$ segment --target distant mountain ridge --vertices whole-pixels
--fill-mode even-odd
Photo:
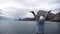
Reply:
[[[59,21],[60,23],[60,12],[58,13],[57,13],[53,19],[55,21]]]
[[[48,19],[46,20],[52,21],[56,21],[60,22],[60,12],[56,14],[50,13],[48,15]],[[23,21],[27,20],[28,21],[36,21],[35,16],[35,15],[34,13],[34,18],[28,18],[20,19],[19,17],[18,21],[22,20]],[[43,13],[44,14],[40,13],[43,11],[40,11],[39,11],[37,16],[44,15],[46,12],[44,10]]]
[[[5,16],[0,16],[0,21],[3,20],[14,20],[14,18],[4,17]]]
[[[0,15],[0,21],[5,20],[16,20],[13,18],[8,17],[4,16],[1,16],[2,15],[5,13],[1,12],[5,10],[0,9]]]

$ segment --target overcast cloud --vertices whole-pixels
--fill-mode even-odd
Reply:
[[[1,8],[0,13],[1,16],[13,17],[18,18],[31,17],[29,16],[33,17],[34,16],[30,13],[29,12],[29,11],[34,10],[36,13],[38,9],[39,10],[52,10],[56,9],[56,10],[60,10],[60,0],[0,0],[0,10]],[[53,11],[51,12],[56,13],[56,11],[55,12]],[[1,11],[2,9],[4,11]],[[59,11],[57,11],[57,12],[58,12]]]

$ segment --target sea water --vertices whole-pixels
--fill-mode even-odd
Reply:
[[[37,26],[38,26],[36,21],[0,21],[0,34],[36,34],[38,29],[37,30]],[[44,34],[60,34],[60,23],[59,22],[55,22],[45,21],[44,26]]]

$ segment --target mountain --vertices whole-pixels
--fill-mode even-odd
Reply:
[[[48,16],[48,20],[53,20],[53,19],[55,16],[55,14],[51,13],[49,13]]]
[[[59,21],[60,23],[60,12],[58,13],[57,13],[53,19],[55,21]]]
[[[5,16],[0,16],[0,21],[5,20],[14,20],[14,18],[4,17]]]
[[[41,16],[41,15],[45,16],[46,13],[47,15],[47,19],[45,20],[52,20],[55,16],[56,15],[50,12],[51,13],[47,14],[48,12],[43,10],[39,10],[37,13],[37,17]]]

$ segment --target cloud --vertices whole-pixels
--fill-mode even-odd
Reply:
[[[0,14],[4,15],[4,16],[9,16],[9,17],[24,18],[24,17],[30,17],[31,16],[33,17],[33,15],[29,13],[29,11],[34,10],[35,12],[37,12],[37,10],[40,10],[41,9],[41,10],[53,10],[56,9],[57,10],[60,9],[60,0],[0,0],[0,9],[4,10],[4,11],[0,12]],[[55,14],[56,12],[53,11]],[[35,10],[36,10],[36,11]],[[58,11],[57,12],[58,12]]]
[[[31,10],[25,9],[15,8],[9,7],[11,8],[5,8],[7,9],[6,13],[9,14],[11,15],[9,16],[12,16],[16,18],[22,18],[27,17],[25,16],[29,14],[27,13],[31,13],[29,11]]]
[[[0,9],[0,15],[5,14],[1,11],[4,11]]]
[[[16,7],[28,9],[55,9],[57,5],[58,6],[60,4],[60,0],[1,0],[3,1],[0,0],[0,2],[1,6],[5,7],[4,6],[6,7],[4,8],[9,7]],[[3,7],[1,7],[1,8],[2,8]]]
[[[16,3],[20,3],[25,7],[23,8],[34,9],[55,9],[58,4],[59,4],[59,0],[16,0]]]

